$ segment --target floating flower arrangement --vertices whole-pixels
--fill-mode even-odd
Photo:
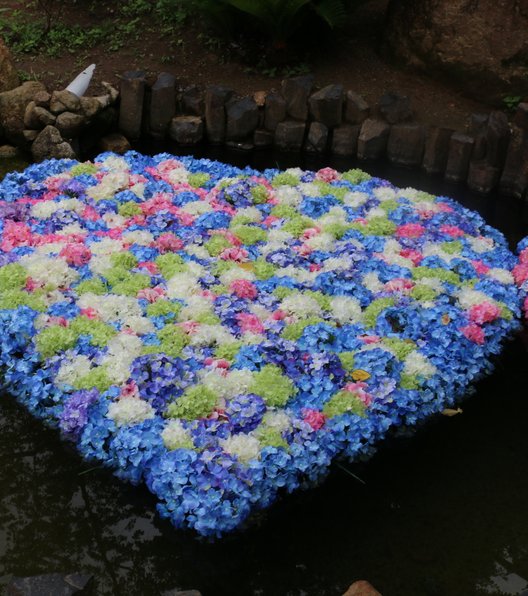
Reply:
[[[0,359],[7,389],[34,414],[75,442],[83,457],[112,468],[118,477],[135,483],[144,482],[159,500],[159,512],[178,527],[190,527],[201,535],[218,536],[237,528],[255,511],[269,506],[279,495],[321,481],[335,458],[356,460],[370,456],[381,439],[394,430],[412,427],[457,402],[480,376],[491,371],[491,358],[518,326],[521,299],[512,274],[516,263],[501,233],[485,224],[479,215],[446,198],[411,189],[400,189],[360,171],[243,170],[216,162],[161,154],[151,158],[131,151],[123,157],[105,152],[92,162],[49,161],[7,176],[0,186]]]

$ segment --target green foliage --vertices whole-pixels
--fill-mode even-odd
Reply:
[[[337,416],[346,413],[351,413],[360,416],[365,416],[365,406],[361,400],[352,392],[343,390],[333,395],[331,399],[324,405],[323,412],[326,416],[331,417]]]
[[[181,418],[191,420],[208,416],[215,406],[218,398],[214,392],[204,386],[197,385],[189,388],[174,402],[169,405],[167,411],[167,416],[173,418]]]
[[[254,375],[254,381],[248,392],[261,396],[268,406],[275,406],[277,407],[284,406],[291,397],[296,393],[296,389],[291,380],[283,374],[281,369],[277,366],[273,365],[265,365],[259,372]]]
[[[76,343],[78,336],[73,329],[57,325],[53,325],[42,330],[37,336],[35,340],[36,346],[43,359],[48,358],[60,351],[64,351],[73,347]]]

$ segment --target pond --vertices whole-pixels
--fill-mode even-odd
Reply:
[[[327,481],[316,489],[288,497],[263,514],[249,530],[213,544],[197,540],[193,535],[177,531],[157,517],[153,499],[146,490],[121,483],[104,470],[90,467],[52,431],[46,430],[5,393],[0,400],[0,589],[11,577],[78,570],[95,575],[98,594],[157,595],[170,588],[197,589],[204,595],[339,595],[356,579],[367,579],[387,596],[464,596],[474,594],[520,594],[528,588],[528,518],[525,512],[528,495],[528,434],[525,427],[528,416],[524,374],[527,349],[519,337],[510,344],[497,362],[496,373],[478,385],[473,396],[462,405],[464,414],[430,423],[412,437],[393,439],[367,465],[336,466]],[[363,168],[392,182],[454,197],[505,233],[513,246],[526,232],[522,202],[496,197],[480,197],[417,172],[395,169],[383,164],[359,164]],[[258,168],[298,166],[315,169],[327,164],[342,170],[358,165],[347,160],[322,160],[261,153],[250,155],[219,150],[200,155]]]

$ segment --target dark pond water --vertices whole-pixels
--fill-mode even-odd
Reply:
[[[339,596],[355,579],[368,579],[386,596],[455,596],[521,594],[528,586],[528,392],[525,385],[528,355],[520,337],[507,346],[493,375],[479,384],[474,395],[463,404],[464,414],[432,422],[411,438],[392,440],[365,466],[336,467],[322,487],[285,499],[264,514],[249,531],[212,544],[196,540],[192,535],[176,531],[156,516],[154,502],[146,490],[126,486],[101,469],[91,469],[52,431],[44,429],[7,395],[0,396],[0,591],[12,576],[81,570],[95,575],[98,594],[157,595],[170,588],[198,589],[206,596],[256,595],[261,596]],[[528,232],[521,202],[497,197],[483,198],[415,172],[393,169],[381,164],[361,166],[402,186],[410,185],[439,194],[447,194],[480,211],[489,222],[504,231],[513,244]],[[240,165],[318,168],[326,164],[345,170],[356,165],[346,160],[324,161],[262,154],[250,155],[220,152],[207,155]]]

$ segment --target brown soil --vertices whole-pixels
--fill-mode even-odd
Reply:
[[[118,86],[120,73],[129,70],[144,70],[152,80],[160,72],[171,72],[176,76],[181,87],[194,83],[203,86],[216,83],[231,87],[242,95],[279,87],[282,75],[269,77],[257,72],[248,72],[248,66],[235,58],[225,59],[225,49],[217,51],[208,48],[198,35],[198,28],[189,22],[182,29],[177,43],[156,31],[154,22],[149,16],[141,20],[141,32],[135,40],[133,35],[125,46],[114,52],[109,51],[106,44],[71,54],[67,52],[56,58],[36,53],[32,55],[22,54],[15,57],[17,68],[29,75],[42,81],[51,89],[62,88],[83,68],[93,62],[97,64],[96,75],[89,92],[96,94],[100,91],[100,81],[106,81]],[[465,129],[468,115],[473,112],[489,111],[489,107],[464,97],[447,83],[399,69],[380,56],[379,49],[387,0],[369,0],[355,14],[348,27],[327,46],[308,55],[306,60],[315,76],[316,85],[320,87],[332,82],[338,82],[364,96],[370,105],[374,105],[385,91],[397,91],[410,97],[418,120],[460,130]],[[97,11],[89,11],[83,2],[62,4],[60,18],[62,22],[90,27],[115,16],[111,3],[100,2]],[[9,9],[20,8],[21,3],[13,0],[0,0],[0,8]],[[31,17],[30,9],[24,8],[24,13]]]

